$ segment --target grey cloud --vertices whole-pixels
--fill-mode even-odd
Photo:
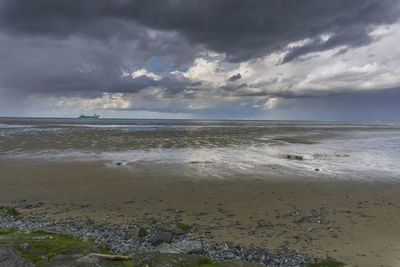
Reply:
[[[331,95],[336,93],[331,93],[311,92],[295,92],[291,91],[283,92],[278,92],[266,90],[259,92],[237,92],[231,96],[240,98],[243,97],[273,97],[289,99],[293,99],[310,98],[319,97],[322,95]]]
[[[196,87],[197,86],[201,86],[202,84],[202,82],[200,81],[196,82],[191,83],[191,86]]]
[[[240,79],[241,79],[241,75],[242,74],[238,73],[237,74],[230,77],[229,77],[228,81],[232,81],[230,82],[236,81]]]
[[[320,37],[315,38],[309,43],[305,45],[301,46],[297,46],[290,49],[283,59],[282,63],[286,63],[301,56],[312,52],[316,52],[323,51],[340,46],[344,45],[346,47],[341,49],[342,52],[338,53],[342,53],[350,47],[357,47],[370,44],[373,40],[371,36],[368,33],[372,30],[364,25],[362,26],[358,25],[344,31],[333,34],[327,41],[323,41]]]
[[[272,78],[269,79],[269,80],[261,82],[255,83],[250,84],[249,87],[256,88],[261,88],[272,85],[278,82],[280,80],[276,77]]]
[[[359,92],[352,92],[324,95],[317,97],[307,97],[299,99],[287,99],[275,109],[269,111],[270,118],[289,118],[293,119],[340,120],[389,120],[398,121],[398,114],[400,114],[400,107],[398,104],[400,97],[400,87],[395,87],[382,90],[367,91]]]

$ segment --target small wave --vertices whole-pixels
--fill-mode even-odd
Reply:
[[[10,124],[0,124],[0,128],[6,129],[19,128],[31,128],[34,126],[32,125],[26,125]]]

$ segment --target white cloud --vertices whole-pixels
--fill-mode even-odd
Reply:
[[[52,110],[69,110],[78,114],[82,113],[95,112],[99,110],[116,109],[126,109],[130,107],[130,101],[125,98],[124,94],[120,93],[104,93],[100,96],[95,98],[68,97],[60,97],[41,95],[31,95],[26,102],[34,106],[39,106],[43,109]]]
[[[152,72],[150,72],[145,69],[140,69],[131,73],[132,78],[137,78],[141,76],[145,76],[151,78],[155,80],[160,80],[161,78],[160,76]]]
[[[280,99],[278,98],[269,98],[266,103],[265,103],[263,108],[266,109],[272,109],[278,106],[279,102]]]
[[[208,55],[197,59],[184,76],[194,81],[201,81],[214,90],[224,86],[232,86],[232,82],[227,81],[227,77],[240,73],[242,78],[233,83],[238,85],[247,83],[248,87],[244,86],[235,90],[226,92],[225,101],[234,94],[256,94],[260,96],[254,96],[254,101],[258,101],[263,93],[267,103],[263,108],[273,108],[278,100],[273,96],[280,94],[305,94],[320,91],[322,94],[326,92],[334,92],[384,89],[400,85],[400,49],[398,45],[400,41],[400,24],[376,27],[371,34],[376,40],[367,46],[354,48],[338,47],[325,51],[310,53],[288,63],[280,64],[286,52],[276,52],[262,58],[237,64],[227,63],[223,54]],[[286,47],[293,47],[306,44],[311,41],[307,39],[291,43]],[[318,37],[323,41],[327,41],[331,37],[328,33]],[[243,98],[243,101],[248,101],[248,98]]]

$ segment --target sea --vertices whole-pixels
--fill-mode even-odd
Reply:
[[[108,169],[122,169],[133,173],[145,169],[157,172],[160,178],[170,175],[179,175],[195,179],[209,178],[226,179],[233,177],[253,177],[261,179],[266,178],[314,177],[320,179],[328,179],[395,180],[400,179],[400,122],[380,121],[283,121],[245,120],[174,120],[120,119],[22,118],[0,118],[0,161],[4,164],[10,163],[33,164],[86,163]]]

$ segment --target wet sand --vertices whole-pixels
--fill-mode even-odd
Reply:
[[[98,224],[117,223],[123,227],[127,222],[147,223],[164,222],[177,220],[191,226],[192,235],[209,240],[233,242],[251,246],[256,246],[273,249],[283,244],[316,257],[330,256],[351,266],[400,266],[400,183],[377,181],[321,180],[316,178],[298,177],[277,178],[273,177],[232,177],[228,179],[217,179],[204,177],[170,176],[161,175],[161,171],[143,168],[133,171],[123,166],[119,168],[108,168],[99,163],[53,163],[49,164],[21,163],[11,161],[0,163],[0,205],[10,205],[18,207],[24,216],[85,223],[89,217]],[[44,204],[35,207],[39,202]]]

